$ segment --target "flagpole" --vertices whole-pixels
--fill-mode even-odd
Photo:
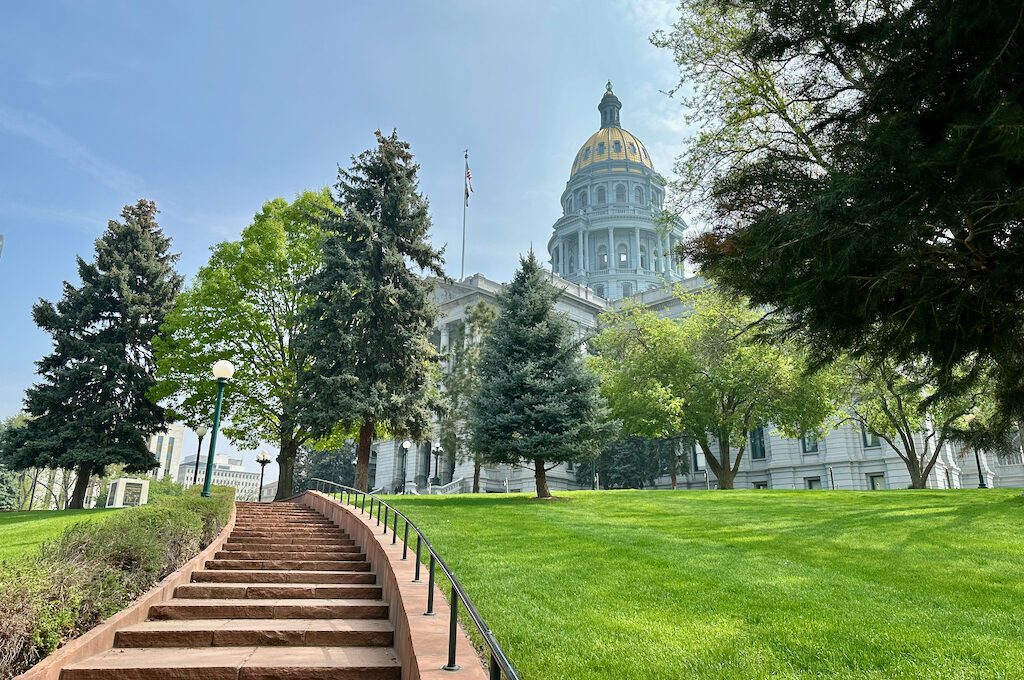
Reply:
[[[465,251],[466,227],[466,219],[468,203],[468,181],[467,177],[468,169],[468,149],[466,149],[464,155],[465,162],[464,177],[464,206],[463,215],[462,238],[461,266],[460,271],[460,281],[464,279]]]

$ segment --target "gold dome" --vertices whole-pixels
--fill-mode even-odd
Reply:
[[[582,146],[576,155],[573,163],[570,177],[574,176],[580,171],[594,164],[604,161],[629,161],[640,164],[653,170],[653,166],[649,154],[641,141],[625,129],[616,126],[603,128],[594,133]]]

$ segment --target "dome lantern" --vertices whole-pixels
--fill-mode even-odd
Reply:
[[[613,92],[610,79],[606,85],[606,91],[599,104],[598,109],[601,115],[601,128],[620,127],[619,111],[621,110],[621,102]]]

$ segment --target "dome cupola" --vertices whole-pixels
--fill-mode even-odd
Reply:
[[[601,115],[601,128],[620,127],[619,116],[619,112],[621,109],[621,102],[613,92],[612,88],[612,84],[609,80],[606,85],[606,91],[599,104],[598,109]]]
[[[592,135],[576,153],[569,178],[586,169],[593,170],[643,166],[647,169],[653,171],[653,166],[648,151],[639,139],[620,125],[621,102],[612,89],[610,80],[606,85],[606,90],[598,106],[601,117],[600,129]]]

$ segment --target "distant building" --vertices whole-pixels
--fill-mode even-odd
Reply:
[[[265,483],[263,487],[262,498],[257,499],[264,502],[273,501],[277,493],[278,485],[278,481],[276,480],[271,482]]]
[[[167,477],[175,478],[181,462],[185,429],[183,423],[175,423],[170,425],[162,432],[152,435],[149,439],[147,447],[154,456],[159,465],[150,472],[149,476],[156,479]]]
[[[245,501],[255,501],[258,494],[260,473],[246,471],[244,467],[244,459],[240,457],[233,457],[226,454],[215,454],[213,474],[211,481],[212,485],[229,486],[236,488],[236,500]],[[186,457],[178,467],[176,481],[186,487],[192,486],[193,474],[195,473],[196,455],[192,454]],[[206,456],[200,456],[196,484],[204,485],[206,476]]]

